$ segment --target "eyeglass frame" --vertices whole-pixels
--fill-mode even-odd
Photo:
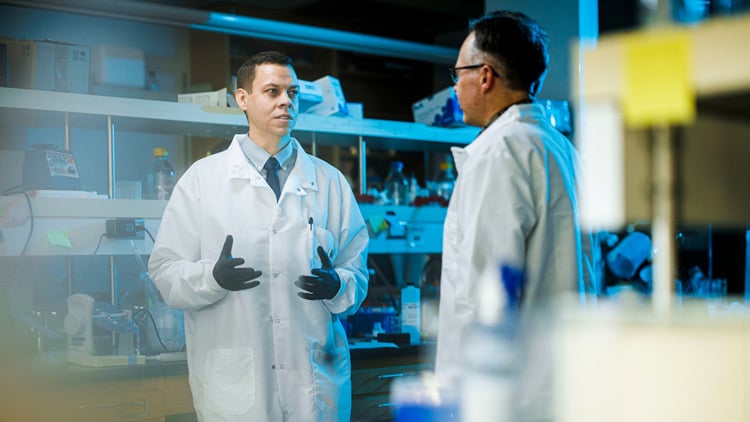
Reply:
[[[484,66],[488,66],[492,72],[496,77],[500,76],[499,74],[492,66],[485,63],[479,63],[481,64],[467,65],[468,66],[450,67],[448,69],[449,75],[453,84],[458,84],[458,76],[457,71],[460,70],[478,69]]]

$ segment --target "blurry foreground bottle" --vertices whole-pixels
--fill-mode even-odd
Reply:
[[[404,206],[408,205],[408,199],[409,183],[403,172],[403,162],[399,161],[394,161],[390,163],[389,173],[385,181],[385,186],[386,194],[392,205]]]
[[[147,199],[160,199],[165,200],[169,199],[176,181],[174,169],[168,160],[168,152],[166,148],[153,148],[153,165],[152,169],[147,175],[146,181],[147,193]]]
[[[499,268],[490,270],[479,276],[477,293],[478,307],[476,324],[470,329],[465,347],[465,357],[463,379],[460,395],[460,408],[461,420],[465,422],[500,422],[516,420],[515,409],[518,375],[517,314],[520,303],[520,293],[523,281],[523,273],[506,265]]]

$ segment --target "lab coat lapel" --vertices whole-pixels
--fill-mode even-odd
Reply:
[[[303,149],[296,139],[291,140],[297,143],[297,155],[295,167],[289,176],[282,190],[282,198],[285,193],[301,196],[307,195],[307,191],[317,191],[318,189],[316,178],[315,168],[311,158]]]
[[[259,172],[249,163],[239,144],[239,140],[242,135],[236,135],[225,152],[227,155],[226,163],[227,167],[227,172],[230,179],[251,179],[254,186],[258,185],[263,179]]]

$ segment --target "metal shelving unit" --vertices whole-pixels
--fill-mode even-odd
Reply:
[[[246,130],[247,123],[241,111],[233,108],[209,107],[193,104],[11,88],[0,88],[0,125],[7,127],[65,127],[65,144],[70,146],[70,128],[107,129],[109,198],[113,198],[115,180],[112,167],[115,156],[114,140],[116,132],[131,132],[175,134],[187,136],[231,138],[233,134]],[[166,201],[111,199],[39,198],[30,200],[37,226],[34,237],[30,239],[27,255],[84,255],[93,253],[104,219],[118,217],[144,218],[148,229],[155,234]],[[434,147],[467,144],[477,135],[478,129],[473,127],[441,128],[406,122],[321,116],[301,114],[294,133],[302,134],[321,144],[357,146],[360,156],[360,180],[365,180],[367,144],[395,150],[419,149],[427,151]],[[434,237],[433,229],[441,224],[445,209],[423,210],[406,207],[395,207],[392,211],[416,228],[408,239],[388,239],[382,236],[374,240],[373,253],[403,250],[423,251],[428,246],[431,253],[440,244]],[[28,228],[24,226],[4,229],[7,247],[4,254],[11,257],[20,253]],[[50,243],[44,233],[65,227],[74,248],[60,247]],[[103,242],[99,254],[132,253],[132,247],[122,242]],[[150,241],[135,240],[139,253],[150,253]],[[378,214],[388,211],[372,206],[362,206],[365,214]]]

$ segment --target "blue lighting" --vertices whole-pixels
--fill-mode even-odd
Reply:
[[[399,40],[350,32],[269,20],[211,12],[205,23],[197,23],[189,25],[195,29],[225,33],[249,37],[268,39],[306,45],[416,60],[441,64],[453,64],[458,53],[457,49]]]

